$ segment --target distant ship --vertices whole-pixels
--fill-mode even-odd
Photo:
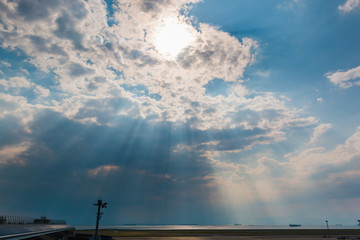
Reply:
[[[43,216],[40,218],[34,219],[33,223],[36,224],[56,224],[65,225],[66,223],[66,221],[62,220],[52,220],[45,217],[47,216]]]
[[[44,216],[42,216],[42,217],[38,219],[34,219],[34,224],[50,224],[50,219],[48,219]]]
[[[301,227],[301,225],[299,224],[289,224],[289,227]]]

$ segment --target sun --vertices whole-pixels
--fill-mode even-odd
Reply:
[[[192,33],[192,30],[187,24],[183,23],[176,19],[165,19],[162,23],[156,30],[155,41],[155,47],[160,53],[166,57],[171,58],[175,58],[181,51],[183,49],[189,45],[194,41],[194,37]]]

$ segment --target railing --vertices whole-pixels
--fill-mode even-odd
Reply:
[[[62,220],[57,220],[47,219],[46,217],[36,218],[26,217],[18,216],[4,215],[0,215],[0,225],[15,224],[57,224],[62,225],[66,224],[66,221]]]
[[[17,216],[5,215],[0,215],[0,224],[29,224],[34,223],[34,218],[26,217]]]

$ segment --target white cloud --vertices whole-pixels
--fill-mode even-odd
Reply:
[[[346,0],[346,1],[343,5],[339,5],[338,8],[341,12],[346,13],[351,11],[359,7],[360,5],[360,0]]]
[[[206,156],[214,167],[214,173],[210,175],[213,179],[213,184],[215,184],[221,192],[218,201],[222,201],[225,204],[234,204],[234,208],[240,203],[246,205],[256,200],[260,200],[267,203],[280,203],[284,208],[282,201],[285,199],[293,199],[298,197],[305,198],[307,197],[303,194],[316,193],[320,188],[331,192],[338,191],[342,188],[342,184],[352,184],[359,180],[359,171],[354,169],[354,165],[360,158],[360,127],[358,127],[353,135],[352,135],[343,143],[330,150],[326,150],[320,147],[306,149],[300,152],[293,152],[285,156],[283,160],[274,158],[268,153],[255,156],[255,161],[248,161],[242,158],[237,161],[222,161],[223,154],[208,152]],[[326,124],[316,129],[317,134],[330,127]],[[339,193],[340,199],[344,198]],[[336,201],[336,196],[331,197]]]
[[[56,73],[55,85],[51,88],[30,84],[34,91],[38,96],[36,108],[51,106],[55,111],[61,111],[67,118],[83,122],[92,122],[103,125],[112,125],[117,123],[114,119],[123,116],[161,121],[184,123],[201,130],[235,128],[253,129],[258,128],[268,131],[266,135],[260,135],[251,139],[256,144],[265,144],[286,139],[285,129],[306,126],[318,122],[314,117],[304,117],[299,110],[287,107],[283,98],[270,93],[250,91],[243,86],[241,79],[246,68],[253,63],[258,44],[255,40],[248,38],[238,39],[208,24],[199,23],[197,29],[190,23],[191,19],[179,14],[180,10],[188,8],[185,4],[197,3],[199,1],[164,1],[160,4],[156,1],[120,1],[114,4],[114,25],[108,26],[105,2],[98,0],[90,1],[69,1],[53,2],[42,5],[35,1],[31,2],[38,8],[40,15],[19,7],[21,2],[7,1],[4,9],[7,13],[3,20],[4,31],[0,32],[4,47],[23,50],[30,60],[40,71]],[[157,31],[163,20],[175,16],[194,35],[194,41],[180,52],[176,59],[170,60],[157,51],[155,40]],[[205,85],[215,78],[219,78],[232,85],[226,96],[221,95],[214,97],[206,94]],[[21,86],[7,81],[0,83],[7,88]],[[62,92],[52,100],[53,90]],[[142,93],[133,90],[140,86]]]
[[[294,9],[301,4],[303,4],[301,0],[286,0],[281,3],[282,4],[277,5],[277,8],[281,10],[292,10]]]
[[[311,137],[309,143],[312,144],[316,143],[321,135],[322,135],[327,131],[332,128],[332,124],[321,124],[315,128],[314,129],[313,135]]]
[[[356,67],[347,71],[338,71],[334,73],[328,73],[324,75],[334,84],[342,88],[347,88],[353,86],[355,83],[355,85],[359,85],[360,83],[360,66]]]
[[[317,102],[321,102],[320,103],[324,102],[324,99],[320,97],[318,99],[317,97]]]
[[[116,172],[120,170],[121,168],[119,166],[113,165],[103,165],[103,166],[96,167],[98,168],[88,170],[89,177],[90,176],[106,176],[114,172]]]
[[[26,79],[27,78],[21,77],[13,77],[8,80],[2,79],[0,79],[0,86],[4,87],[6,89],[4,90],[8,90],[10,88],[30,88],[31,86],[31,82]]]
[[[0,61],[0,64],[3,65],[7,67],[11,67],[12,65],[8,62],[4,61]]]
[[[3,164],[10,164],[8,163],[23,165],[24,163],[23,159],[19,156],[28,150],[30,148],[31,144],[32,143],[26,142],[22,142],[14,145],[7,145],[0,148],[0,165]]]
[[[0,86],[2,86],[3,87],[5,91],[9,91],[9,89],[15,90],[14,91],[16,95],[20,95],[21,94],[20,89],[32,89],[35,94],[40,97],[48,97],[50,94],[50,90],[34,83],[30,80],[24,77],[12,77],[8,79],[0,79]]]
[[[316,172],[323,166],[340,166],[345,164],[360,156],[360,127],[358,127],[355,133],[346,140],[344,144],[341,144],[332,150],[326,151],[322,148],[314,148],[308,149],[298,154],[293,155],[289,155],[289,159],[294,168],[299,175],[307,176]]]
[[[21,122],[23,127],[26,132],[31,133],[30,125],[33,120],[35,115],[41,111],[45,109],[50,109],[54,111],[60,111],[55,107],[48,106],[41,104],[30,104],[25,97],[21,96],[14,96],[9,94],[5,94],[0,92],[0,118],[13,117],[17,118]]]
[[[257,71],[255,74],[259,76],[264,78],[268,78],[270,75],[270,71]]]

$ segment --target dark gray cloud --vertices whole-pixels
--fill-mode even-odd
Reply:
[[[160,8],[161,10],[160,6],[163,7],[169,4],[169,1],[163,0],[143,0],[140,2],[141,10],[143,10],[145,12],[150,12],[157,13],[161,11]]]
[[[77,63],[71,63],[69,69],[70,76],[75,77],[77,77],[89,74],[94,72],[94,70],[89,68],[87,68]]]
[[[60,5],[60,2],[55,0],[20,0],[22,1],[18,1],[17,11],[20,16],[23,16],[26,21],[33,21],[42,19],[47,18],[53,9]]]
[[[130,111],[128,110],[137,105],[126,98],[118,97],[119,98],[114,98],[96,99],[98,100],[91,99],[84,102],[84,106],[80,108],[74,117],[74,119],[80,120],[90,118],[96,118],[97,122],[105,124],[108,123],[112,123],[118,125],[117,116],[114,120],[114,112],[125,111]],[[131,114],[137,115],[137,110]]]
[[[34,35],[30,36],[29,37],[29,38],[33,44],[36,49],[41,52],[45,52],[57,55],[67,56],[63,49],[56,44],[49,44],[49,41],[42,37]]]
[[[71,13],[75,18],[79,20],[84,18],[87,14],[87,10],[84,7],[84,3],[81,1],[64,1],[60,2],[55,0],[18,0],[16,9],[19,16],[23,16],[26,21],[33,21],[45,19],[49,17],[52,13],[58,10],[61,6],[66,7],[67,12]]]
[[[129,59],[133,60],[137,67],[151,66],[156,64],[159,63],[157,60],[152,57],[141,51],[127,48],[128,47],[118,45],[117,47],[116,45],[116,49],[121,51],[124,56]],[[108,50],[113,51],[114,44],[109,42],[108,42],[103,45],[108,49]]]
[[[111,214],[111,223],[142,222],[157,223],[171,221],[175,223],[190,222],[193,217],[206,211],[209,203],[208,197],[214,189],[204,186],[204,182],[194,182],[190,179],[211,174],[212,169],[205,159],[195,152],[183,151],[179,153],[172,153],[173,146],[181,141],[173,137],[171,126],[166,124],[151,125],[143,121],[130,121],[126,118],[119,119],[120,123],[116,128],[93,125],[85,125],[71,121],[54,112],[47,111],[38,115],[31,126],[32,145],[21,157],[26,165],[9,164],[0,166],[0,190],[5,197],[0,199],[0,204],[7,207],[8,211],[22,211],[28,214],[41,214],[44,209],[51,215],[59,216],[67,219],[74,223],[82,223],[91,224],[87,211],[91,212],[88,206],[100,196],[110,202],[111,212],[120,214]],[[92,176],[89,171],[105,165],[118,166],[120,169],[102,175]],[[136,217],[126,210],[138,208],[143,209],[143,215]],[[23,138],[23,133],[12,132],[11,134],[18,139]],[[177,218],[181,211],[187,211],[190,216]],[[177,210],[168,212],[164,206],[168,206]],[[159,217],[152,219],[153,213]],[[11,129],[19,129],[13,125]],[[195,206],[200,208],[195,212]]]
[[[340,166],[326,165],[318,169],[316,173],[311,176],[311,179],[316,183],[318,183],[317,190],[318,191],[327,198],[334,199],[346,199],[357,198],[360,194],[360,190],[357,186],[360,181],[360,171],[357,170],[360,169],[360,157],[356,157],[349,162],[345,163]]]
[[[117,124],[113,127],[99,126],[92,124],[86,125],[69,120],[57,113],[49,111],[38,113],[30,126],[32,133],[17,132],[13,130],[20,128],[19,124],[9,127],[13,131],[6,134],[10,143],[11,135],[15,144],[18,139],[31,139],[32,146],[19,157],[24,161],[25,165],[8,164],[0,166],[0,191],[7,197],[0,199],[0,204],[7,206],[8,211],[22,211],[28,214],[39,215],[46,210],[50,216],[62,217],[73,223],[91,224],[92,212],[91,203],[100,197],[110,202],[108,217],[108,223],[212,223],[218,218],[211,218],[216,213],[222,221],[227,221],[226,213],[222,212],[221,206],[212,207],[211,198],[217,193],[217,186],[212,184],[212,179],[204,177],[213,175],[213,170],[209,162],[202,154],[205,150],[223,150],[242,149],[247,143],[240,142],[239,135],[243,137],[258,134],[263,130],[244,131],[240,129],[223,131],[215,130],[204,131],[192,129],[186,125],[178,126],[168,123],[150,123],[140,119],[134,120],[126,117],[116,118]],[[103,166],[112,166],[119,169],[91,176],[91,171]],[[179,144],[198,147],[191,149],[174,150]],[[221,141],[221,145],[201,146],[211,141]]]
[[[61,16],[56,19],[57,30],[54,31],[54,33],[57,37],[71,40],[75,48],[79,50],[85,50],[85,49],[82,42],[83,40],[83,35],[75,29],[76,23],[77,25],[77,20],[70,16],[67,12],[63,12]]]

